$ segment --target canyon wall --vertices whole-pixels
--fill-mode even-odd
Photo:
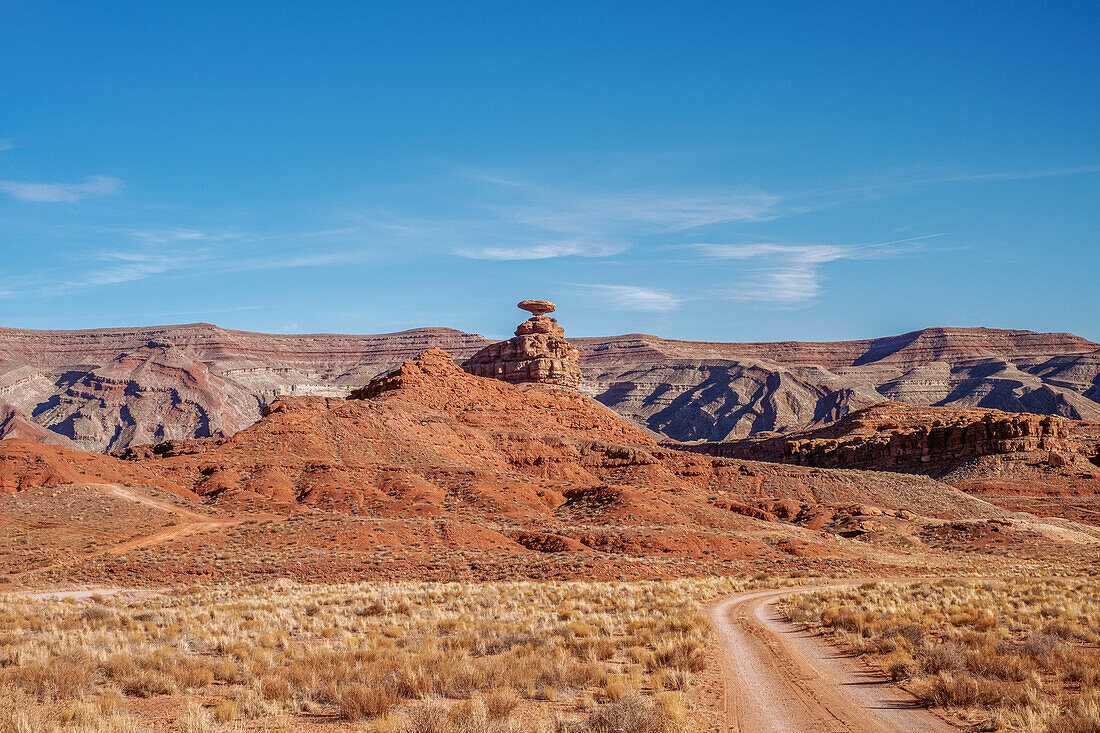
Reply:
[[[827,468],[858,468],[932,474],[956,469],[967,460],[990,456],[1016,458],[1056,467],[1086,463],[1093,446],[1073,435],[1076,422],[1053,416],[944,408],[924,408],[896,403],[884,403],[852,414],[827,427],[788,436],[691,445],[683,449],[717,456]]]
[[[719,441],[772,433],[791,433],[828,425],[860,409],[889,400],[914,404],[998,409],[1100,421],[1100,345],[1072,335],[993,330],[936,328],[888,338],[845,342],[736,344],[675,341],[644,335],[569,339],[580,349],[581,391],[631,420],[669,438],[682,441]],[[443,348],[462,363],[490,344],[484,337],[442,327],[379,335],[272,335],[229,330],[206,324],[74,331],[0,330],[0,427],[0,436],[32,437],[93,451],[116,451],[129,446],[175,439],[230,436],[258,419],[266,406],[282,395],[343,397],[385,371],[431,347]]]

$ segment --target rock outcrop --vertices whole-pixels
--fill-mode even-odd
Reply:
[[[540,300],[526,300],[518,304],[519,308],[532,313],[532,317],[520,324],[512,339],[489,345],[464,362],[463,369],[474,375],[501,380],[514,384],[531,383],[553,385],[575,389],[580,385],[579,349],[564,339],[564,330],[557,321],[546,314],[554,311],[556,307],[552,302]]]
[[[1075,421],[1054,416],[884,403],[854,413],[828,426],[788,435],[676,447],[710,455],[829,469],[847,468],[928,475],[1000,506],[1047,516],[1060,516],[1094,524],[1100,523],[1100,423]]]
[[[1070,438],[1074,422],[1057,417],[993,411],[917,407],[896,403],[883,403],[854,413],[827,427],[789,436],[694,445],[687,449],[716,456],[786,463],[824,468],[852,468],[936,474],[953,470],[967,460],[988,456],[1017,456],[1059,467],[1077,463],[1087,463],[1087,447]]]

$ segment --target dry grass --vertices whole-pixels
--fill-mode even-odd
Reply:
[[[761,580],[699,579],[632,583],[372,583],[313,587],[286,583],[169,592],[141,600],[116,597],[75,601],[41,601],[13,596],[0,597],[0,701],[0,732],[35,730],[129,731],[141,720],[129,710],[138,699],[165,696],[177,704],[177,729],[184,731],[243,730],[298,719],[345,721],[359,729],[393,733],[511,731],[672,733],[689,729],[684,695],[703,668],[707,621],[698,609],[701,601],[763,585]],[[55,712],[72,708],[68,718]]]
[[[906,584],[869,583],[855,588],[824,591],[787,598],[783,607],[789,619],[825,631],[858,653],[866,656],[928,704],[952,710],[979,728],[1061,733],[1100,730],[1100,581],[1018,580],[988,582],[941,581]]]

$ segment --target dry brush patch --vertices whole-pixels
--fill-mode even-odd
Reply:
[[[977,582],[946,580],[912,583],[866,583],[855,588],[832,589],[788,597],[781,606],[788,619],[820,630],[865,657],[928,704],[950,710],[979,729],[1069,733],[1100,732],[1100,580],[1020,579]]]
[[[645,582],[368,583],[345,585],[297,585],[286,583],[177,590],[142,599],[34,600],[16,596],[0,597],[0,700],[17,701],[0,705],[0,732],[38,730],[129,731],[142,721],[138,709],[147,697],[170,701],[176,719],[173,729],[188,731],[269,729],[273,723],[296,727],[315,722],[393,733],[544,730],[555,733],[672,733],[689,729],[687,695],[703,667],[707,622],[698,605],[703,601],[762,585],[766,581],[711,578]]]

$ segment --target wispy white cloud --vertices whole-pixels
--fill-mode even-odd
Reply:
[[[126,232],[128,236],[142,243],[154,245],[174,244],[203,241],[215,241],[223,239],[224,235],[187,228],[168,228],[166,229],[148,229],[130,230]]]
[[[357,263],[367,260],[370,251],[347,236],[357,231],[352,228],[294,232],[276,235],[241,232],[206,231],[189,228],[121,230],[109,233],[115,240],[113,246],[90,251],[67,263],[64,274],[41,272],[12,280],[9,289],[0,292],[0,298],[65,295],[100,287],[115,286],[170,274],[225,273],[335,266]]]
[[[1100,165],[1083,166],[994,172],[948,175],[930,178],[926,182],[933,183],[974,183],[990,181],[1011,180],[1026,180],[1081,175],[1100,173]]]
[[[212,248],[203,246],[185,247],[145,246],[135,250],[108,249],[95,252],[92,259],[100,265],[89,267],[81,276],[59,283],[56,292],[79,290],[87,287],[113,285],[136,281],[177,270],[194,268],[211,261],[217,253]]]
[[[617,307],[630,310],[655,311],[670,311],[678,308],[683,301],[681,297],[671,292],[630,285],[592,284],[585,284],[581,286],[604,293]]]
[[[726,299],[742,302],[766,302],[788,307],[805,305],[819,297],[825,291],[821,282],[822,276],[816,267],[805,265],[780,265],[772,268],[762,268],[746,277],[734,287],[723,291],[720,295]]]
[[[711,191],[653,192],[597,189],[592,187],[544,185],[494,173],[463,171],[464,189],[458,198],[463,215],[437,218],[374,213],[358,220],[383,237],[400,240],[403,244],[445,249],[463,258],[504,261],[543,259],[566,257],[608,257],[620,254],[648,238],[718,224],[766,221],[780,215],[778,197],[758,192]]]
[[[104,176],[91,176],[83,183],[76,184],[62,183],[43,183],[9,180],[0,180],[0,190],[19,200],[35,202],[75,202],[89,197],[110,195],[118,192],[123,183],[120,179]]]
[[[704,243],[689,245],[703,256],[712,259],[736,259],[740,260],[770,258],[809,264],[818,264],[844,259],[878,259],[898,254],[903,251],[918,248],[924,240],[945,236],[941,233],[877,243],[847,244],[837,245],[831,244],[750,243],[736,244],[708,244]]]
[[[1006,171],[969,171],[928,166],[914,166],[862,175],[807,189],[791,197],[789,203],[792,211],[807,211],[827,209],[842,205],[875,201],[910,192],[949,186],[1044,179],[1100,173],[1100,164],[1070,167],[1055,167]]]
[[[0,152],[3,152],[14,149],[14,144],[8,139],[0,138]]]
[[[821,265],[844,260],[870,260],[891,257],[920,249],[924,240],[944,235],[935,234],[886,242],[836,245],[830,244],[751,243],[739,244],[695,244],[689,246],[706,259],[743,261],[747,264],[743,276],[736,285],[722,293],[723,297],[734,300],[768,302],[789,306],[807,305],[824,293]]]
[[[297,253],[290,252],[285,254],[269,253],[237,258],[224,262],[222,270],[232,272],[320,267],[355,264],[371,260],[371,252],[361,249],[343,250],[339,249],[325,252]]]
[[[483,247],[470,250],[457,248],[454,253],[466,258],[503,261],[544,259],[569,256],[590,257],[604,257],[616,255],[628,249],[625,244],[617,244],[594,242],[558,242],[509,247]]]
[[[722,223],[765,221],[777,217],[779,198],[765,194],[743,194],[721,193],[697,194],[669,194],[563,191],[541,188],[526,188],[530,201],[489,206],[489,210],[505,221],[546,230],[590,235],[611,232],[677,232],[698,227]]]

